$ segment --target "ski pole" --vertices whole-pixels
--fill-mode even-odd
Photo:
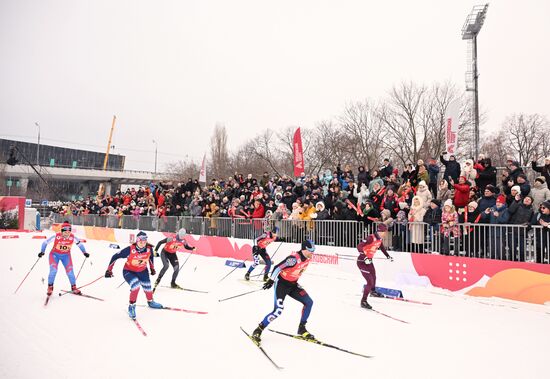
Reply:
[[[117,289],[121,287],[124,283],[126,283],[125,279],[118,287],[117,285]]]
[[[235,298],[249,294],[255,292],[262,291],[263,289],[264,288],[261,288],[254,290],[243,293],[233,296],[226,298],[217,300],[220,302]]]
[[[189,259],[192,254],[193,254],[194,250],[191,250],[191,251],[188,256],[184,262],[180,267],[180,269],[184,266]]]
[[[96,282],[104,277],[102,274],[101,276],[91,282],[86,284],[79,287],[77,287],[77,289],[81,289],[82,288],[90,285]],[[63,296],[69,293],[72,293],[72,291],[68,291],[61,294],[58,296]]]
[[[273,260],[273,259],[277,253],[280,247],[283,245],[284,241],[281,241],[280,245],[279,245],[274,253],[271,257],[271,260]]]
[[[87,258],[86,256],[77,274],[76,278],[77,280],[79,276],[82,269],[83,268]]]
[[[222,281],[238,268],[242,267],[240,265],[233,268],[233,269],[222,278],[218,281],[218,283]],[[246,266],[244,265],[245,261],[244,261],[240,263],[243,264],[246,269]]]
[[[18,290],[26,279],[33,269],[40,259],[40,257],[39,257],[28,272],[23,279],[15,291],[14,294],[16,294]]]

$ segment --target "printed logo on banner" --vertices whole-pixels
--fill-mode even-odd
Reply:
[[[110,244],[109,247],[115,249],[120,249],[120,246],[117,244]]]
[[[41,202],[41,206],[48,206],[48,201],[46,200],[42,200]]]
[[[314,254],[312,258],[312,262],[326,264],[338,265],[338,256],[333,255],[315,254]]]
[[[25,207],[31,207],[32,205],[32,199],[25,199]]]
[[[135,242],[135,234],[131,233],[129,235],[129,243],[131,243],[131,244]]]
[[[231,267],[239,267],[241,268],[246,267],[244,263],[244,262],[230,260],[226,260],[225,265]]]

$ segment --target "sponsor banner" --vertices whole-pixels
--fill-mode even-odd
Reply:
[[[2,239],[17,239],[20,237],[17,235],[4,235],[3,234]]]
[[[109,247],[115,249],[120,249],[120,246],[117,244],[111,244],[113,243],[109,244]]]
[[[225,265],[231,267],[235,267],[244,268],[246,267],[244,263],[244,262],[237,261],[231,260],[226,260]]]

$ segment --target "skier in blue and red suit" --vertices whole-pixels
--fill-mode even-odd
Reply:
[[[59,261],[62,262],[71,285],[71,289],[74,294],[81,294],[81,291],[76,288],[76,280],[73,269],[72,259],[70,254],[73,243],[77,245],[87,259],[89,255],[80,239],[71,233],[72,229],[70,222],[65,221],[61,226],[61,231],[50,237],[42,243],[41,250],[38,255],[40,259],[45,253],[47,246],[50,242],[54,241],[54,244],[49,254],[49,260],[50,270],[48,278],[48,284],[47,295],[50,296],[53,291],[53,287],[58,268]]]
[[[136,242],[117,253],[112,256],[109,266],[105,273],[106,278],[113,277],[112,269],[116,261],[121,258],[127,258],[123,271],[123,277],[130,286],[130,295],[128,313],[132,320],[136,318],[135,308],[136,302],[140,287],[142,287],[147,299],[149,307],[159,309],[164,307],[153,300],[153,293],[147,265],[149,263],[151,275],[156,275],[154,267],[153,256],[153,246],[147,243],[147,235],[141,230],[136,237]]]
[[[298,284],[298,280],[309,264],[315,248],[313,241],[309,240],[304,240],[301,245],[301,250],[290,255],[277,265],[276,265],[270,278],[264,285],[262,289],[268,289],[275,285],[275,300],[274,309],[271,313],[267,314],[259,325],[254,331],[251,338],[258,344],[261,342],[261,334],[265,327],[281,315],[284,307],[284,300],[287,295],[303,304],[302,314],[297,334],[306,339],[314,339],[314,336],[307,331],[305,327],[313,305],[313,301],[305,290]]]
[[[273,242],[277,240],[278,227],[274,227],[272,231],[267,230],[261,235],[254,239],[252,249],[254,262],[250,267],[245,275],[245,279],[249,280],[251,273],[260,262],[259,257],[265,260],[266,265],[263,280],[264,282],[268,280],[269,274],[271,267],[272,261],[266,250],[267,246]]]
[[[360,303],[361,307],[368,309],[372,309],[372,306],[367,301],[368,296],[375,287],[376,281],[376,271],[372,260],[376,251],[380,249],[389,260],[393,261],[393,259],[387,252],[382,241],[388,229],[385,224],[379,224],[377,227],[377,231],[361,241],[356,248],[360,253],[357,259],[357,265],[367,283],[364,287],[363,295]]]

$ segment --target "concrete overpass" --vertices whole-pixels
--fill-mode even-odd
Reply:
[[[89,187],[87,184],[92,182],[105,184],[106,193],[111,193],[122,184],[135,185],[148,185],[152,182],[162,181],[166,174],[141,171],[123,170],[119,171],[62,167],[57,167],[35,166],[38,172],[48,181],[56,181],[79,182],[85,187]],[[21,186],[26,188],[29,179],[35,180],[39,180],[38,176],[34,170],[28,165],[19,164],[12,166],[5,164],[3,173],[6,177],[17,178],[22,181]]]

